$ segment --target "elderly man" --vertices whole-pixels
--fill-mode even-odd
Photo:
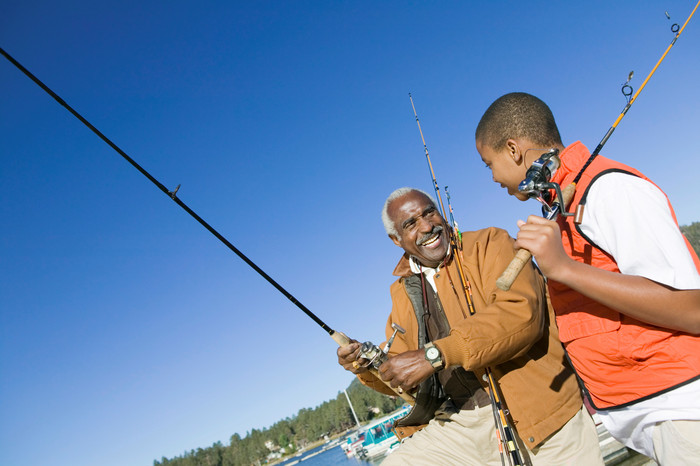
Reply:
[[[379,369],[380,377],[393,387],[407,391],[416,389],[417,403],[407,417],[398,422],[397,431],[400,435],[415,431],[397,450],[387,457],[384,464],[409,464],[502,465],[494,417],[484,372],[489,366],[508,409],[526,465],[603,465],[594,423],[583,406],[578,386],[561,346],[541,275],[533,266],[522,272],[509,291],[498,290],[495,281],[514,255],[513,240],[505,231],[495,228],[462,233],[457,250],[451,245],[451,230],[438,211],[431,197],[418,189],[402,188],[393,192],[385,202],[382,217],[388,236],[405,251],[394,272],[399,278],[391,287],[393,307],[387,323],[387,337],[392,331],[392,322],[401,325],[407,333],[397,335],[389,353],[389,359]],[[356,374],[362,383],[383,393],[393,394],[385,383],[377,379],[360,364],[356,364],[360,345],[355,341],[338,349],[338,360],[343,367]],[[460,277],[457,262],[461,262],[466,283]]]

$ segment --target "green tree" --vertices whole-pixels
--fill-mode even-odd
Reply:
[[[253,428],[243,438],[235,432],[230,438],[230,444],[226,446],[217,441],[210,447],[187,451],[182,456],[169,459],[164,457],[159,461],[154,459],[153,466],[218,466],[259,465],[265,463],[270,451],[265,445],[266,441],[284,448],[288,455],[299,447],[304,447],[326,435],[340,434],[356,424],[344,394],[339,392],[335,398],[325,401],[315,408],[301,408],[295,416],[280,420],[271,427],[260,430]],[[393,411],[403,404],[400,398],[386,396],[366,387],[356,379],[346,389],[361,422],[365,422],[373,418]],[[289,449],[291,443],[293,448]]]

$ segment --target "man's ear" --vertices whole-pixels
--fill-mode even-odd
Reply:
[[[394,244],[400,247],[401,247],[400,240],[394,235],[388,235],[390,239],[394,242]]]
[[[506,148],[508,152],[509,157],[518,165],[522,163],[524,155],[519,143],[514,139],[508,139],[506,142]]]

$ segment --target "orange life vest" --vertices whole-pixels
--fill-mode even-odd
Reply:
[[[700,337],[644,323],[609,308],[560,283],[549,280],[548,285],[559,328],[560,337],[579,376],[582,380],[596,408],[609,408],[633,403],[691,381],[700,376]],[[577,261],[610,271],[620,273],[614,258],[589,241],[570,217],[560,216],[558,220],[561,231],[564,248],[569,256]],[[598,155],[586,170],[577,184],[574,198],[568,210],[572,212],[578,204],[584,204],[588,190],[597,177],[609,172],[625,172],[651,182],[639,171]],[[561,153],[562,164],[552,179],[563,188],[570,184],[590,155],[583,143],[575,142]],[[686,238],[686,244],[700,273],[700,261]],[[669,201],[669,208],[677,226],[675,215]]]

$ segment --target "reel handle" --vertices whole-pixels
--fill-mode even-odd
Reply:
[[[399,389],[395,389],[381,379],[377,370],[369,366],[368,370],[379,380],[383,382],[405,401],[411,405],[415,405],[416,401],[414,396]],[[350,344],[350,340],[343,332],[334,331],[330,335],[336,343],[340,346],[345,346]]]
[[[517,277],[524,267],[530,260],[532,256],[528,250],[520,248],[517,252],[515,256],[496,282],[496,286],[503,291],[508,291]],[[573,198],[575,190],[575,183],[571,183],[562,192],[563,203],[562,204],[565,209]]]

